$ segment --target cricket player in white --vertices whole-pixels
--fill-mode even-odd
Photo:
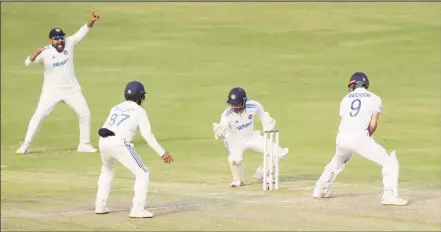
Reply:
[[[260,135],[260,131],[254,131],[254,119],[256,115],[260,119],[264,131],[274,129],[276,123],[269,113],[264,111],[263,107],[259,102],[252,100],[247,100],[246,92],[243,88],[237,87],[232,89],[229,93],[227,102],[230,106],[222,113],[220,123],[213,123],[213,128],[216,140],[224,139],[224,144],[228,151],[228,157],[233,179],[230,187],[238,187],[244,185],[244,175],[243,152],[249,149],[260,153],[264,153],[264,137]],[[263,164],[258,167],[253,175],[255,179],[263,180]],[[280,156],[279,159],[284,159],[288,153],[288,148],[284,148],[278,147]],[[265,175],[269,175],[269,166]],[[268,153],[275,152],[269,150],[270,146],[268,146]],[[268,144],[273,141],[268,140]]]
[[[79,118],[80,139],[78,147],[78,152],[96,152],[96,150],[90,143],[91,114],[87,103],[82,93],[81,88],[74,73],[74,60],[73,58],[75,46],[83,39],[99,18],[99,15],[92,11],[92,16],[88,23],[84,25],[72,36],[66,37],[62,29],[58,28],[52,29],[49,34],[50,44],[43,47],[38,48],[36,52],[25,59],[25,65],[29,66],[33,64],[44,64],[44,79],[42,91],[37,108],[29,123],[25,139],[22,145],[15,153],[21,155],[27,153],[31,142],[39,129],[42,122],[46,116],[48,116],[59,102],[63,101],[75,111]]]
[[[139,156],[134,149],[131,143],[132,139],[135,136],[138,126],[142,135],[153,150],[163,159],[165,163],[171,163],[173,160],[172,155],[163,149],[152,134],[149,120],[146,111],[141,107],[145,99],[145,90],[143,84],[137,81],[133,81],[128,83],[125,89],[125,101],[113,107],[110,112],[103,126],[99,131],[99,148],[102,162],[101,173],[98,182],[98,189],[96,197],[96,201],[95,214],[102,214],[108,213],[107,202],[114,176],[114,160],[118,161],[135,175],[136,179],[134,187],[134,192],[133,205],[129,216],[133,218],[149,218],[153,217],[153,213],[145,210],[145,206],[149,181],[149,172],[148,168],[144,166]]]
[[[406,205],[408,201],[398,197],[399,164],[394,150],[389,155],[385,149],[373,139],[373,134],[376,130],[380,112],[382,109],[382,102],[381,98],[368,90],[369,84],[368,76],[361,72],[356,72],[351,76],[349,84],[350,92],[342,100],[340,106],[340,112],[341,120],[338,134],[336,138],[336,152],[329,164],[325,167],[324,171],[316,183],[313,193],[313,197],[318,198],[326,198],[331,197],[332,193],[331,185],[337,176],[345,167],[353,154],[358,153],[363,157],[376,163],[382,167],[383,186],[384,188],[381,204],[386,205]]]

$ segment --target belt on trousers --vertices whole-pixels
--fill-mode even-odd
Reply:
[[[115,136],[115,133],[112,131],[106,128],[100,128],[98,132],[99,135],[104,138],[111,136]]]

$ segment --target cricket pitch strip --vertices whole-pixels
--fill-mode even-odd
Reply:
[[[82,199],[26,199],[44,203],[45,207],[24,208],[16,202],[13,204],[2,198],[2,231],[21,230],[105,230],[113,229],[124,230],[313,230],[427,230],[440,231],[441,211],[439,207],[441,200],[441,189],[413,190],[401,189],[401,196],[409,201],[409,205],[400,207],[382,206],[380,202],[381,198],[381,187],[350,184],[334,184],[334,197],[327,199],[315,199],[311,197],[313,183],[308,181],[283,182],[279,191],[263,192],[259,183],[255,183],[239,188],[229,188],[228,186],[180,183],[152,183],[148,196],[147,208],[156,214],[154,219],[132,219],[128,218],[132,194],[130,188],[123,190],[124,193],[109,198],[110,213],[105,215],[94,215],[93,210],[94,194]]]

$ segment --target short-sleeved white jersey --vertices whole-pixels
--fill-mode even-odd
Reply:
[[[245,110],[241,113],[236,113],[229,107],[222,113],[221,118],[220,124],[226,126],[228,129],[228,133],[241,137],[252,135],[254,130],[254,118],[257,114],[262,123],[262,118],[264,114],[264,110],[262,106],[259,102],[252,100],[246,101],[246,106]]]
[[[85,23],[73,36],[66,37],[64,50],[62,52],[58,52],[51,44],[47,45],[43,51],[37,57],[34,61],[30,61],[30,56],[26,58],[25,63],[26,66],[36,63],[43,64],[44,66],[44,74],[43,89],[52,88],[68,88],[81,89],[75,74],[74,67],[74,48],[86,35],[90,29]]]
[[[150,123],[145,109],[140,106],[136,103],[132,101],[125,101],[113,107],[112,108],[102,128],[106,128],[114,132],[118,136],[124,138],[127,142],[131,142],[134,136],[136,135],[137,129],[139,127],[141,134],[147,142],[152,149],[160,156],[161,156],[166,152],[157,141],[152,133]]]
[[[363,88],[358,88],[353,91],[347,94],[342,100],[340,104],[340,112],[341,120],[339,128],[339,132],[358,133],[366,133],[372,116],[372,112],[381,112],[382,108],[382,101],[380,97],[369,91]]]

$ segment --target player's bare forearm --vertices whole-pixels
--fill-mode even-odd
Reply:
[[[371,125],[370,124],[368,128],[369,136],[372,136],[376,129],[376,124],[375,126]]]
[[[378,124],[379,116],[379,112],[374,112],[372,115],[372,117],[368,127],[368,131],[370,136],[372,136],[376,129]]]
[[[30,56],[29,60],[30,58],[30,61],[34,62],[37,57],[39,54],[35,53],[34,53]]]
[[[88,27],[91,28],[92,28],[95,22],[96,21],[90,20],[89,20],[87,24]]]
[[[32,63],[33,62],[37,59],[38,56],[42,53],[45,48],[44,46],[40,47],[29,57],[29,59]]]
[[[98,13],[97,15],[93,10],[92,12],[92,16],[90,20],[88,21],[87,26],[90,28],[92,28],[94,24],[99,18],[100,17]]]

